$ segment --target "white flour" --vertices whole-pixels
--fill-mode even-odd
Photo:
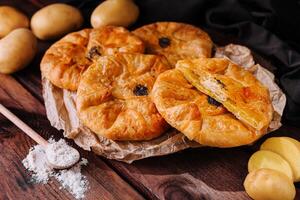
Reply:
[[[61,139],[61,140],[48,144],[46,150],[45,150],[48,162],[55,166],[59,169],[64,168],[66,168],[74,165],[79,160],[80,156],[78,151],[72,147],[71,147],[67,144],[65,140]]]
[[[33,179],[37,182],[46,184],[48,181],[50,176],[52,176],[54,172],[52,167],[47,163],[46,157],[44,149],[41,145],[36,145],[29,150],[29,154],[27,156],[22,162],[26,169],[33,172],[32,175]]]
[[[87,160],[83,158],[82,157],[82,161],[81,161],[70,170],[62,170],[55,175],[56,179],[60,182],[63,188],[67,188],[74,196],[74,197],[78,199],[84,197],[84,194],[87,189],[88,182],[87,179],[83,178],[82,179],[81,169],[81,165],[87,165]]]
[[[53,168],[47,161],[45,150],[41,145],[37,145],[32,147],[29,152],[26,158],[22,162],[25,168],[32,172],[32,177],[35,182],[40,183],[46,184],[50,177],[54,177],[61,183],[62,187],[68,190],[75,198],[79,199],[84,198],[84,194],[89,187],[88,181],[85,176],[81,174],[81,168],[83,165],[87,165],[88,161],[84,158],[79,162],[75,165],[69,169],[61,170],[54,170]],[[66,160],[64,161],[69,162],[70,158],[66,157],[68,155],[61,150],[59,150],[58,155],[60,156],[55,156],[51,157],[59,163],[64,165],[62,158]],[[65,140],[61,139],[57,142],[50,138],[49,142],[53,145],[59,147],[67,145]],[[68,149],[65,150],[68,152]],[[72,151],[71,154],[72,157]]]

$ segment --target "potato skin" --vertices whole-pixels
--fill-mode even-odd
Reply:
[[[33,32],[38,38],[42,40],[55,39],[60,37],[68,33],[76,30],[80,28],[83,23],[83,17],[78,9],[69,5],[60,3],[55,3],[57,4],[52,4],[41,9],[34,14],[31,19],[31,28]]]
[[[91,16],[91,24],[93,28],[98,28],[102,26],[109,25],[122,26],[126,27],[133,23],[137,20],[139,13],[139,9],[134,3],[132,0],[106,0],[95,8]]]
[[[268,150],[278,154],[284,158],[290,165],[292,169],[293,172],[294,182],[299,182],[300,180],[300,159],[299,161],[300,153],[300,146],[298,141],[289,137],[271,137],[264,141],[260,147],[260,150]]]
[[[0,38],[4,37],[13,30],[19,28],[28,28],[29,26],[29,21],[28,17],[16,9],[12,7],[8,6],[0,6]]]
[[[37,39],[29,29],[24,28],[20,28],[12,31],[7,36],[0,40],[0,73],[8,74],[13,73],[23,68],[30,63],[30,62],[34,57],[36,53],[37,49]]]
[[[278,171],[266,168],[262,168],[254,171],[248,174],[244,182],[244,186],[246,191],[249,196],[255,200],[294,200],[296,193],[295,187],[292,180],[282,173]]]
[[[260,150],[256,152],[250,157],[250,158],[248,162],[248,171],[251,172],[258,169],[263,168],[267,168],[271,169],[276,170],[283,173],[293,180],[293,173],[292,169],[290,165],[283,157],[278,154],[271,151],[264,150]]]

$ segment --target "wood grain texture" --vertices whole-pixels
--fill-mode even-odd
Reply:
[[[258,150],[260,145],[266,138],[276,136],[288,136],[300,140],[300,128],[292,128],[284,127],[279,130],[261,139],[254,146],[226,149],[206,148],[192,149],[186,150],[172,155],[147,159],[134,162],[133,164],[125,164],[115,161],[108,161],[113,168],[125,177],[133,185],[141,192],[145,193],[146,197],[152,198],[155,193],[155,198],[160,199],[250,199],[244,191],[243,182],[247,174],[247,164],[248,160],[253,153]],[[296,184],[297,190],[297,195],[296,199],[300,199],[300,189],[299,184]]]
[[[0,114],[0,147],[1,151],[0,158],[0,199],[75,199],[65,190],[59,190],[60,186],[53,178],[47,185],[37,184],[33,184],[30,179],[30,174],[24,168],[21,162],[25,157],[31,146],[35,145],[32,140]],[[51,127],[46,117],[43,105],[18,83],[12,76],[0,75],[0,101],[22,120],[46,138],[48,138],[53,135],[56,138],[60,138],[62,133]],[[107,165],[97,156],[89,152],[79,149],[82,156],[88,159],[90,163],[88,166],[83,168],[83,174],[86,175],[90,183],[90,192],[87,192],[86,199],[143,199],[143,197],[138,193]]]

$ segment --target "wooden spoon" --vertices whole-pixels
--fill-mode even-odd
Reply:
[[[71,148],[73,156],[70,158],[72,158],[72,162],[67,162],[69,163],[65,165],[54,163],[53,159],[48,159],[49,157],[48,153],[51,147],[51,144],[31,128],[26,124],[22,121],[5,107],[0,103],[0,113],[1,113],[8,119],[18,127],[25,133],[30,137],[36,142],[44,147],[45,149],[46,154],[48,162],[56,169],[64,169],[68,168],[72,166],[78,162],[80,158],[80,155],[78,151],[74,148],[69,146],[68,148]]]

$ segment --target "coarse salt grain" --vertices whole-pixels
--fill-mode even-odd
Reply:
[[[32,178],[34,182],[46,184],[50,177],[54,177],[61,183],[62,187],[68,190],[75,198],[79,199],[84,198],[85,193],[89,187],[87,177],[81,174],[81,168],[83,165],[87,165],[88,161],[84,158],[79,162],[75,165],[69,169],[61,170],[57,171],[48,163],[45,150],[42,145],[36,145],[30,149],[28,154],[22,162],[25,168],[32,172]],[[58,145],[60,147],[68,144],[62,139],[57,142],[50,138],[49,143],[54,146]],[[65,157],[65,154],[61,153],[58,159]],[[69,158],[66,158],[66,162],[69,162]],[[60,160],[59,160],[60,164],[65,164]]]

